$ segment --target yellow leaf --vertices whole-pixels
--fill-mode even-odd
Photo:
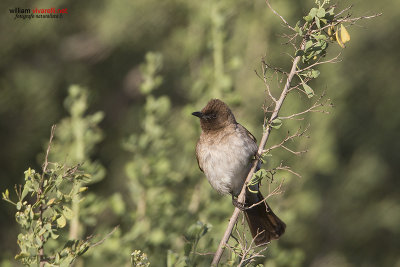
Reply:
[[[55,198],[53,198],[49,200],[47,204],[49,206],[53,204],[55,200]]]
[[[334,26],[330,26],[328,29],[328,35],[330,38],[330,40],[334,41],[336,40]]]
[[[343,48],[345,48],[345,43],[349,41],[350,41],[350,36],[345,27],[341,23],[340,33],[340,37],[339,34],[339,29],[337,29],[336,34],[336,39],[339,45]]]
[[[341,47],[344,48],[345,48],[344,44],[342,43],[339,37],[339,31],[336,31],[336,40]]]
[[[88,188],[89,187],[80,187],[79,189],[79,193],[86,191]]]
[[[65,227],[66,223],[66,220],[64,216],[62,214],[57,220],[57,224],[59,228],[61,228]]]
[[[341,25],[341,40],[344,44],[345,43],[349,41],[350,41],[350,36],[346,29],[343,25],[342,23]]]

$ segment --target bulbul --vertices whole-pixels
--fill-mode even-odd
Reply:
[[[200,112],[193,112],[192,115],[200,118],[200,123],[202,131],[196,146],[196,155],[198,164],[201,171],[204,172],[211,186],[221,194],[231,194],[234,205],[236,198],[240,193],[242,187],[251,168],[251,163],[254,157],[257,153],[258,148],[255,137],[244,127],[237,122],[231,110],[223,101],[216,99],[212,99],[208,103]],[[244,204],[244,211],[248,224],[256,245],[263,245],[274,239],[278,239],[285,232],[286,224],[275,215],[258,190],[259,185],[255,185],[252,191],[257,191],[257,193],[253,193],[246,189],[246,200]],[[249,206],[261,202],[261,203],[251,208]]]

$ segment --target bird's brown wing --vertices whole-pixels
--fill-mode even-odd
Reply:
[[[256,139],[245,127],[238,123],[237,126],[238,127],[245,132],[248,137],[253,140],[255,145],[254,156],[259,160],[256,171],[258,171],[261,167],[261,163],[260,156],[257,151],[257,141]]]
[[[245,129],[244,130],[249,137],[256,143],[257,143],[257,140],[256,139],[245,127],[238,123],[238,125],[237,123],[238,127],[243,128],[241,129]]]
[[[199,168],[202,172],[204,172],[200,164],[200,162],[198,156],[198,149],[199,143],[197,143],[196,146],[196,157]]]

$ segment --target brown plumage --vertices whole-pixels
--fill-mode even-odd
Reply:
[[[216,99],[212,99],[208,103],[201,111],[192,113],[192,115],[199,117],[202,132],[196,146],[196,156],[200,170],[204,172],[208,180],[212,187],[222,194],[231,194],[234,198],[239,195],[244,182],[251,167],[252,158],[256,155],[258,148],[254,136],[244,127],[237,122],[229,107],[223,101]],[[271,240],[277,239],[284,233],[286,225],[274,214],[266,202],[264,201],[259,204],[249,209],[245,209],[246,218],[251,232],[256,244],[259,245],[265,244]],[[245,208],[264,200],[260,192],[255,194],[247,190]],[[258,191],[259,185],[255,185],[252,191]]]

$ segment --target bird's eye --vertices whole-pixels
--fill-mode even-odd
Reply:
[[[216,114],[212,113],[208,113],[210,114],[206,114],[205,117],[206,120],[211,120],[216,118]]]

